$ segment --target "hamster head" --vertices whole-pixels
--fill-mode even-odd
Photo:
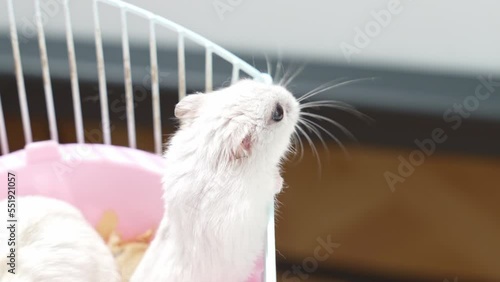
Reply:
[[[177,104],[175,110],[175,116],[179,119],[181,124],[180,131],[191,131],[191,136],[200,140],[197,145],[202,146],[206,153],[205,157],[212,158],[219,164],[223,162],[240,162],[263,161],[272,165],[277,165],[288,151],[290,146],[292,136],[299,118],[299,103],[291,93],[281,86],[264,84],[253,80],[242,80],[229,87],[206,94],[201,93],[188,95]]]

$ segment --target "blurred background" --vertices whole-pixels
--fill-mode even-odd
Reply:
[[[324,145],[314,132],[309,132],[313,147],[304,139],[303,157],[298,154],[285,164],[284,177],[287,187],[279,197],[276,228],[278,275],[279,281],[500,281],[500,184],[500,36],[500,2],[492,0],[472,1],[422,1],[400,0],[353,1],[175,0],[167,1],[129,0],[134,4],[183,25],[229,50],[264,72],[269,72],[276,78],[289,77],[304,66],[288,87],[298,97],[324,84],[337,82],[342,84],[317,95],[313,99],[343,101],[372,118],[374,122],[368,122],[348,112],[333,108],[317,108],[310,111],[336,121],[353,133],[357,142],[339,128],[323,120],[317,122],[344,143],[348,156],[328,134],[323,134]],[[41,0],[41,5],[61,143],[75,142],[74,125],[63,9],[60,0]],[[101,126],[91,1],[70,1],[70,6],[87,143],[102,143],[101,137],[91,134]],[[50,139],[49,134],[33,5],[31,1],[18,0],[14,3],[34,139]],[[103,4],[100,10],[112,130],[113,144],[127,146],[120,12]],[[130,15],[128,23],[135,101],[137,140],[139,149],[153,151],[150,87],[148,22]],[[6,0],[0,2],[0,90],[11,151],[23,148],[24,144],[9,33]],[[164,141],[175,129],[173,114],[178,89],[176,35],[168,30],[158,30],[158,58]],[[204,89],[205,49],[186,42],[187,87],[190,93]],[[214,57],[214,87],[226,86],[231,76],[231,65]]]

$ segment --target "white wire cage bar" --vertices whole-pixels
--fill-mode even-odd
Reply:
[[[50,134],[52,140],[58,141],[58,135],[54,105],[54,101],[53,96],[50,76],[49,65],[46,46],[44,30],[42,23],[42,18],[40,8],[40,0],[35,0],[35,9],[36,21],[41,62],[42,66],[42,73],[46,104],[49,122]]]
[[[0,95],[0,144],[2,152],[9,152],[9,147],[7,137],[5,121],[3,112],[3,108],[1,100],[1,92]]]
[[[92,4],[97,71],[103,143],[108,145],[112,144],[103,42],[99,11],[99,5],[105,4],[119,9],[121,20],[121,40],[127,121],[128,147],[137,148],[131,57],[130,51],[127,20],[130,13],[147,20],[149,27],[149,42],[152,110],[154,151],[157,155],[161,155],[163,147],[160,102],[160,93],[157,36],[157,27],[169,29],[177,34],[178,100],[186,96],[186,40],[205,48],[205,91],[209,92],[213,90],[213,58],[215,54],[232,65],[231,83],[236,82],[240,77],[240,72],[244,72],[254,79],[267,83],[272,83],[272,79],[268,74],[262,73],[230,52],[199,35],[171,21],[146,10],[120,0],[90,0]],[[16,21],[14,3],[18,4],[18,1],[6,0],[11,44],[23,132],[25,144],[33,142],[30,114],[25,85]],[[71,19],[69,0],[61,1],[64,20],[69,70],[74,116],[76,139],[76,143],[85,143],[85,137],[77,64]],[[53,94],[45,34],[40,8],[40,0],[34,0],[37,36],[50,137],[53,141],[58,141],[57,117]],[[267,235],[265,257],[265,269],[264,282],[276,282],[274,227],[274,207],[271,207]],[[9,142],[1,96],[0,92],[0,148],[3,154],[9,153]]]
[[[13,5],[12,0],[8,0],[7,2],[10,31],[10,35],[13,53],[16,81],[17,82],[18,94],[20,105],[22,122],[25,141],[27,143],[32,142],[32,134],[26,94],[23,72],[22,68],[20,51],[18,37],[17,28],[15,18]],[[4,154],[9,153],[8,149],[7,151],[3,151]]]
[[[78,143],[84,143],[83,121],[82,114],[80,98],[80,94],[77,69],[76,64],[75,50],[73,36],[68,0],[64,0],[63,5],[65,20],[66,40],[68,52],[71,85],[72,95],[75,123],[76,134]]]

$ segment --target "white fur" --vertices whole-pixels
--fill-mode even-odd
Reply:
[[[17,236],[16,275],[9,274],[6,257],[10,248],[7,244],[7,239],[10,233],[4,226],[0,229],[0,281],[5,282],[116,282],[121,280],[112,255],[102,239],[76,208],[59,200],[37,196],[25,196],[17,198]],[[7,202],[3,199],[0,203],[0,217],[3,226],[6,222]]]
[[[181,120],[181,127],[171,139],[165,155],[167,163],[164,179],[165,214],[156,236],[131,280],[135,282],[160,282],[164,281],[187,282],[245,282],[254,268],[256,259],[263,254],[266,226],[270,208],[274,203],[274,195],[281,189],[282,180],[279,174],[281,160],[289,148],[290,140],[299,116],[299,105],[293,95],[280,86],[266,85],[250,80],[244,80],[224,89],[207,94],[193,94],[181,101],[176,108],[176,116]],[[270,118],[277,102],[285,109],[284,119],[277,123]],[[249,137],[251,147],[248,151],[241,145],[245,137]]]

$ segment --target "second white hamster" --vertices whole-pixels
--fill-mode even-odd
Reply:
[[[85,219],[79,210],[65,202],[50,198],[38,196],[23,196],[17,198],[17,225],[15,246],[6,243],[11,236],[10,230],[4,227],[0,228],[0,282],[8,282],[117,282],[121,281],[113,256],[101,237]],[[1,200],[0,205],[0,216],[2,224],[7,222],[7,200]],[[15,265],[8,265],[9,261],[8,257],[13,246],[16,250]],[[7,271],[15,266],[15,275]]]

